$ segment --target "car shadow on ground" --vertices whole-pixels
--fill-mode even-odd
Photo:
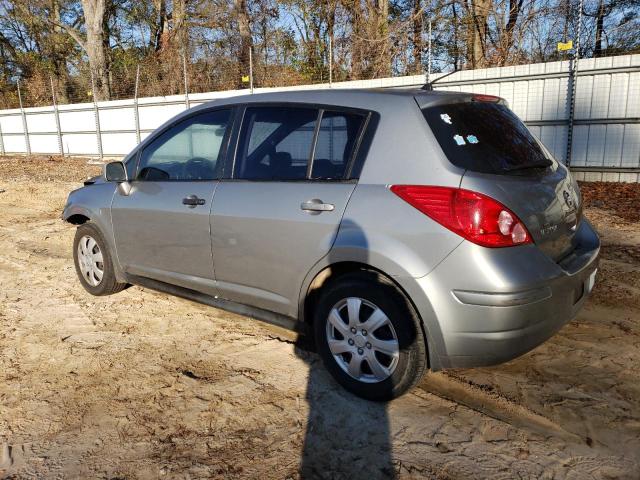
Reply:
[[[306,395],[309,411],[300,467],[300,477],[304,479],[344,479],[365,478],[370,480],[395,478],[395,468],[393,463],[389,421],[386,403],[364,400],[348,392],[335,382],[323,365],[320,357],[316,355],[308,337],[300,336],[295,347],[296,355],[309,365],[309,374]]]
[[[387,403],[364,400],[348,392],[334,380],[324,366],[320,356],[316,354],[312,336],[299,335],[295,350],[296,354],[309,365],[309,374],[306,392],[306,397],[309,407],[309,413],[300,468],[300,477],[304,479],[346,479],[365,478],[370,480],[395,478]],[[368,257],[368,241],[364,232],[358,224],[349,219],[343,219],[340,228],[342,237],[346,239],[350,245],[357,245],[364,256],[361,260],[366,264]],[[330,265],[339,262],[338,258],[330,258]]]

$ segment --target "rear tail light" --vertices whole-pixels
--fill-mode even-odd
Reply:
[[[532,243],[531,237],[525,226],[515,214],[499,202],[485,195],[471,191],[457,188],[434,186],[406,185],[394,185],[389,189],[402,199],[423,213],[453,232],[472,242],[485,247],[504,247]]]

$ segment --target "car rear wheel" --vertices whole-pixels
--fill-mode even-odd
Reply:
[[[329,371],[339,383],[356,395],[372,400],[388,400],[399,396],[417,383],[426,370],[426,346],[419,319],[413,307],[402,292],[391,281],[375,273],[363,272],[341,276],[330,284],[321,295],[315,317],[314,326],[317,349]]]
[[[78,227],[75,235],[73,253],[76,272],[83,287],[92,295],[101,296],[117,293],[124,289],[127,285],[117,281],[114,270],[110,253],[101,233],[96,226],[89,222]]]

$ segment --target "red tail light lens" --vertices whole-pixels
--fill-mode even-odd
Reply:
[[[532,243],[531,237],[525,226],[515,214],[499,202],[485,195],[472,191],[456,188],[433,186],[405,185],[393,185],[390,190],[405,201],[443,226],[472,242],[485,247],[504,247]]]

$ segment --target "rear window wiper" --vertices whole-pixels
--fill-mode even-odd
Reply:
[[[522,165],[517,165],[509,167],[502,167],[503,171],[511,172],[516,171],[528,170],[537,169],[544,169],[549,167],[554,164],[549,160],[545,162],[539,162],[530,164]]]

